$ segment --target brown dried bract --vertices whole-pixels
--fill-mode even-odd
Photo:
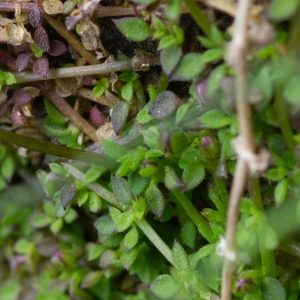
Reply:
[[[58,0],[45,0],[47,1],[43,1],[42,6],[46,13],[52,15],[59,14],[63,12],[63,3]]]
[[[100,44],[100,38],[99,40],[100,31],[97,25],[91,21],[87,16],[80,21],[81,27],[80,32],[81,38],[83,45],[86,49],[91,51],[95,51],[99,48]]]

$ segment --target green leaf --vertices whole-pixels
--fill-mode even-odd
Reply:
[[[227,117],[221,110],[216,109],[212,109],[201,115],[200,120],[203,124],[209,128],[214,129],[216,129],[224,127],[229,125],[233,122],[232,118]]]
[[[88,204],[89,210],[94,213],[99,213],[101,211],[102,203],[101,199],[98,194],[92,191],[89,191],[89,195]]]
[[[50,230],[54,235],[58,234],[61,230],[63,226],[63,219],[61,218],[57,219],[50,225]]]
[[[153,293],[158,297],[162,299],[167,299],[175,296],[181,288],[181,284],[175,280],[172,276],[168,275],[159,275],[154,281],[151,285],[150,288]]]
[[[210,49],[206,51],[205,51],[203,55],[203,59],[204,63],[209,63],[222,58],[224,54],[224,50],[222,49]]]
[[[288,180],[287,178],[283,180],[276,185],[274,193],[276,205],[279,206],[283,203],[286,197],[288,190]]]
[[[25,255],[29,255],[34,249],[34,243],[25,239],[19,239],[14,245],[14,251],[19,254]]]
[[[123,266],[124,266],[128,271],[130,267],[134,262],[138,255],[139,249],[137,246],[130,251],[121,255],[120,260]]]
[[[109,207],[109,209],[110,215],[112,219],[116,224],[116,222],[118,218],[121,214],[122,212],[118,209],[114,207]]]
[[[182,188],[184,186],[180,179],[178,177],[174,170],[169,166],[166,166],[165,169],[165,173],[164,182],[166,186],[169,190],[174,190],[178,188]]]
[[[159,167],[157,165],[153,164],[149,164],[149,165],[145,167],[140,169],[139,174],[143,177],[149,177],[155,175],[159,171]]]
[[[62,175],[66,175],[68,173],[60,164],[54,163],[49,163],[49,166],[52,172],[56,173],[54,174]]]
[[[126,179],[122,178],[112,177],[112,186],[113,192],[116,197],[121,203],[128,204],[132,199],[132,195],[130,190],[129,185]]]
[[[293,16],[296,12],[299,5],[299,1],[297,0],[287,0],[283,1],[279,0],[273,0],[269,8],[269,16],[275,21],[282,21],[288,19]]]
[[[105,248],[103,245],[96,244],[90,243],[86,245],[87,251],[86,249],[87,256],[87,260],[90,261],[94,260],[100,257],[103,252],[104,252]]]
[[[142,194],[142,193],[148,185],[149,181],[149,178],[141,176],[140,174],[136,172],[133,172],[129,174],[128,178],[128,182],[130,189],[130,190],[134,195],[138,195]]]
[[[126,18],[114,19],[113,21],[114,23],[124,36],[125,36],[130,40],[134,41],[135,42],[141,42],[145,40],[151,36],[152,35],[152,31],[150,28],[149,24],[142,20],[143,19],[132,17],[124,17]]]
[[[198,53],[189,53],[184,56],[180,62],[178,66],[174,72],[171,77],[171,80],[176,81],[188,81],[199,75],[203,70],[205,66],[204,60],[203,59],[203,55]]]
[[[211,72],[210,73],[207,88],[207,92],[206,94],[208,99],[212,98],[219,89],[221,80],[227,75],[227,72],[228,68],[226,64],[222,64],[217,67]]]
[[[205,171],[204,167],[200,164],[188,164],[184,169],[182,177],[182,180],[186,188],[186,190],[190,190],[194,188],[200,184],[203,180],[205,176]]]
[[[43,51],[36,43],[32,43],[31,42],[30,47],[35,56],[36,58],[37,56],[37,58],[42,56],[43,55]]]
[[[1,174],[6,180],[10,181],[12,176],[13,176],[15,169],[15,161],[14,157],[10,154],[7,154],[7,155],[3,161],[1,163]]]
[[[9,280],[1,283],[0,290],[0,299],[11,300],[16,300],[20,298],[18,296],[22,287],[18,282],[12,279]]]
[[[95,181],[99,178],[102,173],[101,171],[97,169],[92,167],[93,168],[91,168],[85,173],[83,181],[86,185],[87,184],[91,183]]]
[[[167,9],[166,14],[168,19],[174,21],[178,21],[180,14],[182,1],[180,0],[173,0],[167,7]]]
[[[181,230],[181,237],[184,244],[193,249],[194,249],[197,230],[195,224],[190,220],[188,220],[184,225]]]
[[[219,27],[213,26],[211,28],[211,38],[214,43],[218,45],[222,45],[225,41],[223,34],[218,28]]]
[[[97,219],[94,223],[95,228],[101,233],[105,235],[110,235],[115,232],[115,227],[116,227],[115,223],[111,217],[112,216],[106,215],[104,215]]]
[[[287,83],[284,88],[284,92],[283,93],[289,103],[295,106],[299,107],[300,105],[300,97],[299,99],[300,93],[300,76],[293,76]]]
[[[160,39],[158,47],[158,50],[160,50],[170,47],[175,46],[180,44],[176,38],[177,37],[175,37],[171,35],[167,35],[169,36],[165,36]]]
[[[125,235],[124,240],[124,245],[126,249],[127,253],[129,251],[136,246],[138,242],[139,236],[136,226],[132,226],[131,230]]]
[[[162,217],[164,208],[165,207],[164,198],[161,192],[155,183],[151,183],[145,193],[145,196],[147,204],[149,208],[154,214],[160,218]]]
[[[31,225],[35,228],[42,228],[48,226],[53,220],[54,219],[45,214],[37,212],[32,216],[30,221]]]
[[[128,82],[122,87],[121,92],[122,98],[127,101],[131,101],[133,96],[133,83],[134,82],[130,81]]]
[[[188,112],[189,108],[190,108],[191,104],[192,103],[188,102],[184,104],[179,107],[176,113],[176,124],[179,124],[184,118]]]
[[[101,278],[103,274],[103,272],[101,271],[92,271],[88,273],[82,278],[82,280],[80,286],[81,289],[85,289],[91,287],[97,283]]]
[[[102,144],[104,148],[105,153],[111,158],[115,160],[117,160],[123,156],[127,153],[126,148],[125,148],[114,140],[106,139],[102,139]]]
[[[183,169],[187,166],[194,164],[198,164],[200,162],[199,157],[199,151],[192,147],[188,147],[182,154],[178,162],[178,166]]]
[[[188,257],[181,245],[179,244],[177,240],[175,240],[174,243],[172,250],[172,255],[175,266],[180,270],[184,271],[188,271],[191,269]]]
[[[78,214],[75,209],[71,208],[70,208],[67,213],[64,217],[64,219],[65,223],[69,224],[73,222],[78,216]]]
[[[124,101],[120,101],[113,109],[111,117],[112,118],[112,122],[113,128],[116,134],[118,135],[122,128],[125,124],[127,120],[130,108],[130,104],[128,102]]]
[[[12,85],[12,84],[16,83],[16,80],[13,74],[9,72],[4,72],[5,74],[5,81],[6,85]]]
[[[135,212],[131,211],[126,211],[128,212],[121,213],[117,219],[116,222],[116,227],[118,232],[122,232],[129,228],[134,221],[135,219]]]
[[[267,277],[262,280],[262,285],[261,289],[266,300],[279,300],[286,299],[286,293],[284,288],[282,284],[277,280],[271,277]]]
[[[181,47],[177,46],[173,46],[166,48],[161,51],[160,56],[161,65],[163,69],[168,76],[174,71],[178,64],[180,60],[182,55],[182,51]]]
[[[92,91],[92,96],[96,98],[97,98],[103,95],[106,89],[106,88],[103,83],[100,82],[96,85],[95,85]]]
[[[86,190],[82,191],[76,196],[76,201],[78,206],[80,207],[86,203],[88,199],[89,196],[89,192]]]
[[[142,131],[144,141],[146,145],[150,147],[151,148],[158,148],[158,142],[159,134],[158,127],[156,126],[152,126]]]
[[[206,48],[212,48],[216,46],[216,44],[207,38],[203,36],[199,36],[198,39],[201,45]]]
[[[44,97],[44,104],[47,112],[50,117],[55,123],[60,124],[64,124],[68,122],[69,120],[66,116],[57,109],[48,98]]]

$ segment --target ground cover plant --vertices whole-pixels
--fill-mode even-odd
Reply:
[[[55,0],[0,2],[0,233],[0,299],[12,300],[93,299],[107,300],[190,299],[222,300],[239,299],[296,300],[299,296],[300,241],[299,237],[300,213],[299,193],[300,189],[300,122],[300,75],[299,71],[300,9],[298,1],[200,0],[136,0],[132,1],[114,0]]]

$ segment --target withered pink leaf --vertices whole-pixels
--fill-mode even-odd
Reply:
[[[49,63],[48,59],[44,54],[43,56],[35,60],[33,64],[33,70],[34,72],[42,77],[46,78],[48,73],[49,67]]]
[[[2,117],[6,112],[9,105],[12,104],[12,99],[9,100],[5,102],[0,105],[0,117]]]
[[[31,51],[30,45],[31,44],[27,42],[25,43],[20,45],[14,46],[15,49],[21,52],[26,52]]]
[[[81,13],[80,13],[75,16],[70,16],[66,18],[65,23],[67,30],[73,30],[77,24],[83,16]]]
[[[98,3],[101,1],[97,0],[95,1],[91,1],[84,3],[81,10],[84,15],[89,15],[93,13],[97,8],[99,5]]]
[[[105,120],[102,114],[97,107],[97,105],[96,105],[91,109],[90,114],[90,118],[93,123],[97,126],[103,125],[105,122]]]
[[[12,100],[14,104],[20,106],[18,105],[23,105],[31,101],[32,97],[23,89],[18,89],[20,90],[17,90],[13,93]]]
[[[50,47],[48,51],[49,54],[53,56],[59,56],[67,52],[67,48],[63,42],[56,40],[52,40],[50,43]]]
[[[23,53],[18,56],[15,62],[15,65],[19,72],[23,71],[27,66],[30,61],[30,60],[33,55],[34,54],[29,52],[27,53]]]
[[[11,113],[11,118],[14,124],[22,126],[25,125],[25,122],[21,113],[18,106],[14,105],[14,106]]]
[[[96,80],[94,76],[90,75],[86,75],[88,76],[83,76],[82,83],[82,84],[87,86],[91,86],[95,85]]]
[[[49,50],[50,44],[49,40],[48,35],[45,29],[40,25],[35,31],[34,36],[34,40],[39,47],[45,52],[46,52]]]
[[[40,26],[42,14],[41,11],[37,5],[35,5],[31,11],[29,15],[29,20],[31,24],[34,28],[38,28],[39,24]]]

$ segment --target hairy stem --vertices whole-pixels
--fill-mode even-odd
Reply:
[[[277,113],[278,118],[281,131],[290,150],[293,152],[296,145],[296,143],[293,136],[293,133],[289,119],[288,112],[288,110],[286,102],[282,95],[282,88],[278,87],[277,87],[275,91],[275,101]]]
[[[144,218],[140,220],[136,220],[135,223],[153,244],[164,256],[173,266],[174,264],[172,256],[172,253],[170,249],[158,235]],[[112,193],[97,183],[94,183],[87,186],[109,203],[118,208],[124,211],[126,208],[121,205]],[[79,180],[84,181],[84,173],[83,173],[69,164],[64,164],[63,167],[74,177]]]
[[[74,123],[74,125],[81,129],[89,138],[95,142],[97,142],[98,138],[96,134],[96,129],[89,123],[77,112],[65,101],[65,99],[58,95],[55,90],[52,90],[46,93],[46,97],[68,118]]]
[[[73,32],[67,30],[66,26],[62,23],[58,21],[54,18],[50,16],[45,14],[44,17],[45,20],[61,35],[76,52],[77,52],[91,65],[99,63],[99,61],[98,61],[93,53],[85,49],[80,40]]]
[[[237,15],[234,26],[234,32],[233,39],[228,50],[228,61],[232,64],[236,71],[236,106],[238,119],[240,139],[245,151],[254,152],[255,145],[254,143],[251,116],[251,110],[247,102],[247,69],[246,65],[247,35],[248,13],[250,8],[250,0],[241,0],[238,4],[238,8]],[[225,233],[226,247],[226,252],[235,254],[236,233],[239,213],[240,200],[244,191],[248,168],[246,161],[238,155],[233,182],[231,189],[227,214],[226,235]],[[221,296],[222,300],[228,300],[232,299],[232,279],[234,267],[234,261],[225,255],[224,260],[222,276],[222,283]]]
[[[34,138],[21,135],[1,129],[0,130],[0,141],[13,144],[20,147],[26,148],[26,149],[55,156],[68,159],[72,159],[103,167],[108,168],[110,167],[106,158],[98,154],[82,150],[80,150],[59,145],[56,145],[48,141],[44,140],[39,140]]]
[[[213,242],[212,238],[213,236],[212,231],[209,224],[197,210],[185,194],[182,194],[180,189],[176,189],[178,190],[170,191],[171,197],[173,194],[173,196],[180,204],[187,214],[191,219],[197,227],[200,232],[204,237],[206,239],[210,242]]]
[[[141,63],[142,65],[144,60],[147,63],[158,63],[158,57],[148,57],[143,60],[142,58],[135,57],[125,61],[109,63],[100,64],[88,66],[83,66],[64,68],[54,69],[50,69],[46,78],[40,76],[33,72],[12,73],[16,79],[16,83],[21,83],[37,81],[65,78],[80,76],[92,75],[99,74],[103,75],[111,73],[111,72],[115,72],[133,68],[136,63]]]

